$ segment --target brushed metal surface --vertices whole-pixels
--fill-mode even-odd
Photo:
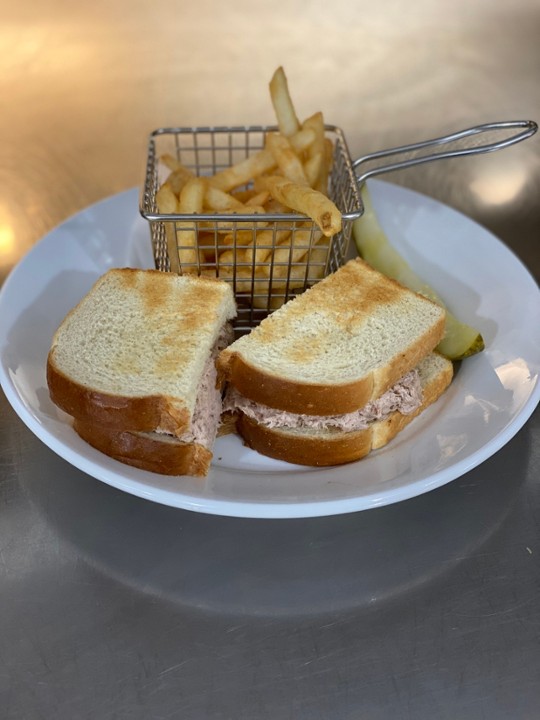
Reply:
[[[286,521],[253,521],[197,515],[151,504],[111,489],[76,470],[45,448],[22,424],[0,394],[0,715],[3,720],[246,719],[497,720],[538,718],[540,703],[540,423],[538,412],[503,450],[466,476],[430,494],[387,508],[332,518]],[[537,0],[486,0],[357,2],[289,0],[275,3],[99,0],[91,4],[26,0],[2,7],[0,85],[3,100],[0,115],[0,281],[45,232],[91,203],[142,182],[147,133],[164,125],[264,123],[273,119],[266,83],[277,65],[284,64],[299,113],[305,116],[319,109],[345,132],[353,156],[495,120],[540,119],[540,7]],[[448,203],[492,230],[540,277],[540,138],[493,155],[426,166],[387,178]]]

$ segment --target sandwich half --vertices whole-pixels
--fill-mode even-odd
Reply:
[[[224,409],[237,417],[237,428],[247,445],[266,455],[298,464],[315,465],[334,465],[359,459],[390,441],[406,424],[440,396],[451,381],[453,368],[451,362],[432,352],[444,334],[445,309],[379,273],[357,258],[273,313],[248,335],[241,337],[221,352],[218,358],[218,373],[228,386]]]
[[[206,474],[212,455],[211,450],[218,428],[221,410],[221,394],[217,386],[215,360],[218,354],[233,338],[230,322],[237,314],[231,285],[217,280],[187,275],[182,276],[150,270],[121,268],[107,271],[63,321],[54,336],[47,361],[47,380],[51,398],[55,404],[74,418],[74,429],[88,442],[116,459],[147,469],[168,468],[168,474]]]

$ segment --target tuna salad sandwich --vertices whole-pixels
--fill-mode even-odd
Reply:
[[[221,414],[221,392],[217,387],[215,361],[218,354],[233,338],[230,322],[237,313],[231,285],[219,280],[147,270],[123,268],[109,270],[62,322],[53,339],[47,362],[47,379],[51,400],[73,418],[75,431],[95,448],[124,463],[163,474],[204,476],[208,471]]]
[[[297,464],[326,466],[351,462],[386,444],[415,417],[440,396],[452,381],[453,363],[433,351],[444,335],[446,310],[426,298],[407,289],[376,271],[360,259],[355,259],[273,313],[248,335],[239,338],[220,353],[217,363],[220,379],[228,383],[223,410],[235,417],[237,430],[248,446],[265,455]]]

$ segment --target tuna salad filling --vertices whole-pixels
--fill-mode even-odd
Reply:
[[[406,415],[413,413],[422,404],[422,390],[418,370],[412,370],[379,398],[356,411],[340,415],[322,416],[299,414],[278,410],[255,402],[242,395],[235,389],[231,387],[227,390],[223,405],[223,411],[232,412],[239,410],[258,423],[269,428],[277,428],[281,427],[294,428],[334,429],[346,432],[352,432],[368,428],[372,422],[384,419],[396,411]]]
[[[201,380],[193,414],[191,428],[178,439],[184,442],[189,443],[193,442],[211,449],[219,425],[222,408],[221,392],[216,388],[217,377],[214,356],[207,360]]]
[[[222,409],[222,399],[221,392],[217,387],[217,372],[215,364],[215,360],[220,351],[234,340],[234,332],[231,325],[227,323],[222,330],[210,356],[207,360],[201,378],[192,418],[191,427],[178,438],[182,442],[199,444],[211,450],[219,426]]]

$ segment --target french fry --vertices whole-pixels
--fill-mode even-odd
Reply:
[[[269,133],[266,139],[266,146],[272,154],[277,165],[284,176],[297,184],[308,184],[308,182],[301,160],[286,136],[278,133]]]
[[[247,257],[245,251],[231,250],[227,250],[221,253],[216,267],[217,277],[234,282],[234,288],[235,292],[251,294],[255,286],[259,283],[260,279],[264,279],[261,273],[261,268],[251,265],[251,259]]]
[[[266,222],[256,222],[248,229],[236,229],[224,235],[221,241],[222,244],[228,246],[246,246],[255,244],[257,233],[263,229],[268,227],[270,223]]]
[[[188,169],[182,166],[179,166],[170,173],[166,181],[171,187],[174,193],[179,196],[183,188],[187,182],[196,176]]]
[[[321,111],[315,113],[303,121],[302,125],[302,129],[313,129],[315,133],[315,140],[307,151],[308,157],[323,151],[325,135],[324,118]]]
[[[274,276],[271,282],[268,278],[265,283],[260,285],[257,294],[253,293],[253,306],[258,309],[274,310],[280,307],[289,299],[294,290],[300,290],[304,288],[306,283],[305,270],[306,269],[302,268],[302,273],[296,273],[297,277],[291,276],[287,279],[278,279]]]
[[[306,154],[308,158],[324,151],[325,133],[324,118],[321,111],[315,113],[303,121],[302,125],[302,129],[312,129],[315,133],[315,137],[314,141],[307,150]]]
[[[172,171],[176,170],[180,165],[179,161],[170,154],[166,153],[162,155],[159,158],[162,163]]]
[[[187,272],[197,272],[198,258],[196,239],[196,229],[193,222],[177,222],[176,226],[178,246],[178,254],[181,266],[185,266]],[[202,213],[206,186],[206,181],[198,177],[189,180],[183,188],[178,203],[178,214],[189,214]]]
[[[171,171],[167,178],[166,182],[172,189],[174,193],[178,196],[186,182],[195,176],[193,172],[184,166],[170,154],[164,154],[160,157],[160,161]]]
[[[273,198],[270,198],[265,204],[265,210],[267,214],[273,213],[277,214],[284,213],[290,213],[291,209],[285,206],[283,203],[279,202]]]
[[[331,140],[325,137],[325,131],[323,113],[317,112],[302,122],[302,129],[312,129],[315,133],[315,137],[314,141],[306,151],[307,160],[304,166],[306,173],[309,177],[311,186],[321,192],[327,194],[328,170],[331,163],[332,146],[330,157],[328,157],[328,142],[331,146]],[[315,172],[317,172],[317,176],[315,179]]]
[[[279,67],[275,72],[270,82],[269,88],[272,102],[277,119],[280,132],[287,137],[291,136],[298,132],[300,126],[289,92],[287,79],[282,67]]]
[[[247,190],[236,190],[230,193],[235,199],[247,206],[264,206],[270,197],[268,190],[258,190],[252,187]]]
[[[254,296],[253,301],[254,308],[273,310],[283,305],[290,298],[292,291],[302,289],[307,285],[321,279],[324,275],[328,250],[328,238],[322,237],[311,250],[307,261],[296,264],[279,264],[274,257],[274,262],[261,266],[261,272],[269,278],[267,291],[268,295],[262,295]],[[287,253],[291,250],[287,249]]]
[[[305,287],[306,284],[313,283],[320,279],[324,276],[325,266],[325,260],[327,253],[327,247],[317,248],[317,255],[314,254],[313,258],[310,257],[309,263],[284,268],[285,272],[282,279],[279,277],[280,273],[274,273],[274,277],[270,285],[270,291],[273,293],[279,290],[294,289]]]
[[[324,147],[324,159],[319,178],[317,189],[324,194],[328,194],[328,181],[332,168],[334,160],[334,146],[332,140],[329,138],[325,138]]]
[[[206,179],[201,177],[196,177],[189,180],[182,190],[179,198],[178,209],[178,214],[191,214],[202,213],[206,188]]]
[[[178,202],[178,198],[174,193],[170,185],[166,182],[159,189],[156,194],[156,203],[158,212],[166,214],[173,214],[177,212]],[[175,226],[167,221],[164,225],[166,239],[171,270],[174,272],[179,272],[178,257],[178,253]]]
[[[255,178],[275,168],[276,164],[275,160],[271,152],[267,149],[263,149],[252,155],[250,155],[240,162],[221,171],[208,178],[209,182],[215,187],[227,192],[233,189],[246,184]],[[315,137],[314,131],[310,128],[306,128],[305,130],[301,130],[289,139],[296,152],[301,152],[307,148],[313,141]]]
[[[245,190],[237,189],[232,191],[231,194],[238,200],[243,203],[248,203],[250,199],[257,195],[257,193],[254,188],[244,189]]]
[[[215,231],[206,231],[202,229],[198,232],[197,243],[201,260],[205,263],[215,263],[218,245],[217,238]]]
[[[173,214],[177,212],[178,200],[170,185],[166,182],[159,189],[156,194],[156,202],[159,213],[169,214]]]
[[[244,207],[244,203],[243,203],[232,195],[215,187],[209,181],[206,186],[204,201],[205,207],[210,210],[218,212],[225,211],[242,211]]]
[[[263,190],[253,195],[253,196],[246,200],[245,204],[248,206],[256,206],[263,207],[270,197],[269,191]]]
[[[317,229],[310,227],[308,223],[303,225],[291,232],[289,236],[279,242],[277,247],[273,254],[274,273],[281,272],[289,263],[294,264],[303,260],[310,250],[312,250],[321,240],[321,232]],[[265,272],[268,267],[265,266]]]
[[[245,251],[240,248],[235,249],[229,249],[224,251],[220,254],[219,261],[219,266],[224,268],[231,267],[238,263],[243,263],[247,262]]]
[[[307,179],[308,184],[313,188],[323,192],[320,188],[322,172],[324,168],[324,150],[308,158],[305,162],[303,166],[304,173]]]
[[[262,215],[267,214],[263,205],[248,204],[246,203],[243,207],[241,211],[242,213],[252,215],[258,215],[258,214]],[[240,209],[238,212],[240,213]]]
[[[223,235],[229,234],[233,232],[238,221],[235,219],[235,215],[239,213],[249,215],[261,215],[261,227],[268,223],[264,219],[267,210],[262,206],[254,206],[245,204],[241,209],[227,210],[223,210],[219,211],[219,215],[226,215],[230,216],[230,220],[218,221],[208,221],[202,220],[198,223],[202,229],[207,230],[211,229]],[[258,227],[259,223],[254,217],[254,225]]]
[[[333,202],[325,195],[307,186],[298,185],[280,176],[269,176],[261,179],[274,198],[287,206],[312,218],[326,236],[330,237],[341,230],[341,214]]]
[[[262,150],[247,157],[238,163],[214,174],[209,181],[213,186],[224,191],[228,191],[245,184],[255,177],[269,171],[275,167],[275,162],[270,152],[266,150]]]
[[[277,244],[284,241],[290,234],[290,230],[286,229],[280,230],[275,227],[259,231],[255,235],[254,243],[246,247],[246,253],[248,253],[251,260],[257,265],[264,263],[268,260]],[[277,222],[275,226],[280,226]]]
[[[315,138],[315,134],[312,128],[307,128],[305,129],[301,129],[296,133],[292,136],[288,138],[292,146],[297,153],[301,153],[308,149],[314,140]]]

